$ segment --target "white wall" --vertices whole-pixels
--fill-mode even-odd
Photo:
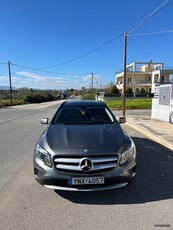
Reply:
[[[167,105],[159,105],[159,98],[153,98],[152,101],[152,106],[151,117],[157,119],[165,121],[169,121],[169,115],[171,111],[170,110],[170,104],[169,106]]]
[[[157,119],[170,122],[169,121],[170,114],[173,110],[173,95],[172,97],[173,91],[173,85],[171,84],[164,84],[156,87],[159,87],[158,93],[155,94],[155,98],[152,99],[152,106],[151,117]]]
[[[170,106],[172,105],[160,105],[159,102],[159,98],[153,98],[152,101],[152,106],[151,117],[155,119],[163,120],[164,121],[168,121],[169,123],[169,116],[171,111],[173,111],[173,107]],[[173,105],[173,102],[172,103]]]

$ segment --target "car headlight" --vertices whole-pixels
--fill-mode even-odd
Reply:
[[[36,154],[39,159],[43,161],[46,166],[51,167],[52,167],[51,155],[43,148],[38,144],[36,146]]]
[[[134,155],[135,158],[136,156],[136,148],[132,140],[129,146],[128,146],[122,151],[121,156],[120,165],[124,164],[125,163]]]

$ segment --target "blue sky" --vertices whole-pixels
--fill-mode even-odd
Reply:
[[[12,63],[11,67],[12,77],[12,85],[15,87],[22,87],[46,89],[64,89],[71,88],[80,89],[83,87],[91,87],[91,73],[94,73],[94,87],[104,87],[112,81],[115,82],[115,73],[123,68],[123,35],[113,41],[91,53],[80,58],[79,57],[99,47],[127,31],[134,26],[139,23],[159,6],[163,4],[162,10],[155,14],[144,23],[131,32],[128,37],[127,59],[127,63],[138,61],[145,61],[162,62],[167,66],[173,66],[173,32],[155,33],[153,32],[173,31],[173,0],[86,0],[0,0],[0,85],[8,85],[8,59]],[[46,68],[46,67],[56,66],[53,68]],[[46,72],[35,70],[40,69]],[[78,58],[74,61],[70,61],[76,58]]]

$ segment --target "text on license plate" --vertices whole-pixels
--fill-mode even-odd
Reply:
[[[79,177],[77,178],[68,178],[68,185],[79,185],[94,184],[104,184],[104,177]]]

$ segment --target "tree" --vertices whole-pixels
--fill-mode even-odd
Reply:
[[[26,87],[21,87],[23,88],[19,88],[18,91],[20,94],[25,94],[31,92],[31,90],[30,89]]]
[[[117,89],[116,85],[113,85],[110,91],[111,94],[119,94],[119,90]]]
[[[143,87],[140,91],[140,94],[144,95],[145,93],[146,95],[146,91]]]
[[[133,93],[132,88],[127,88],[126,90],[126,94],[133,95]]]
[[[113,81],[112,81],[104,88],[104,92],[108,94],[110,94],[112,89],[114,85]]]

